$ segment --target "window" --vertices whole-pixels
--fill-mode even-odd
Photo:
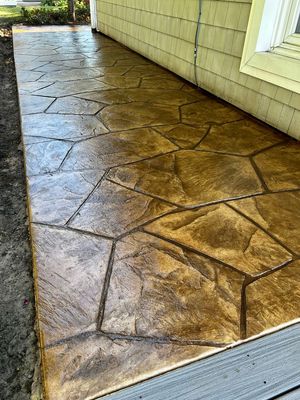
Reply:
[[[249,21],[241,64],[240,71],[288,89],[294,92],[300,93],[300,0],[253,0]]]
[[[300,33],[300,13],[299,16],[296,27],[295,33]]]

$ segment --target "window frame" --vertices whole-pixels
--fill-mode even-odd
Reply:
[[[300,34],[292,33],[295,31],[300,10],[300,0],[253,0],[250,15],[240,67],[240,72],[250,75],[300,94]],[[286,41],[292,41],[295,48],[288,48],[280,54],[276,53],[276,48]]]
[[[97,0],[89,0],[90,8],[91,27],[92,30],[97,30],[98,32],[98,28],[97,11]]]

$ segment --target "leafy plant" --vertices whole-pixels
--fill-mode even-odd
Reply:
[[[42,6],[56,6],[56,1],[54,0],[42,0],[41,3]]]
[[[42,6],[38,8],[22,8],[21,12],[22,18],[22,23],[30,25],[41,25],[48,24],[52,25],[65,24],[70,22],[70,18],[68,10],[68,5],[67,0],[43,0]],[[80,0],[75,1],[76,21],[78,23],[89,23],[90,19],[90,14],[89,5],[86,1]]]

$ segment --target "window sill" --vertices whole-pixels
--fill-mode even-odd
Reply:
[[[276,54],[289,58],[300,60],[300,35],[298,34],[294,34],[289,36],[288,36],[285,41],[278,46],[274,47],[271,51]],[[299,71],[299,75],[300,77],[300,73]]]
[[[245,63],[241,65],[240,72],[247,74],[287,89],[300,94],[300,60],[296,58],[292,58],[271,52],[258,52],[253,54],[251,58]]]
[[[284,57],[300,60],[300,49],[297,45],[298,48],[294,48],[297,46],[291,46],[284,43],[282,45],[275,47],[272,51],[273,54],[277,54],[282,56]]]

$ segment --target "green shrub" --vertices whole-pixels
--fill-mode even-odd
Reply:
[[[42,6],[55,6],[55,0],[42,0],[41,3]]]
[[[54,25],[65,24],[70,22],[68,11],[68,7],[67,0],[43,0],[41,7],[37,8],[22,8],[21,12],[22,16],[22,23],[29,25]],[[89,5],[86,1],[80,0],[75,1],[76,21],[78,23],[89,23],[90,19],[90,14]]]

